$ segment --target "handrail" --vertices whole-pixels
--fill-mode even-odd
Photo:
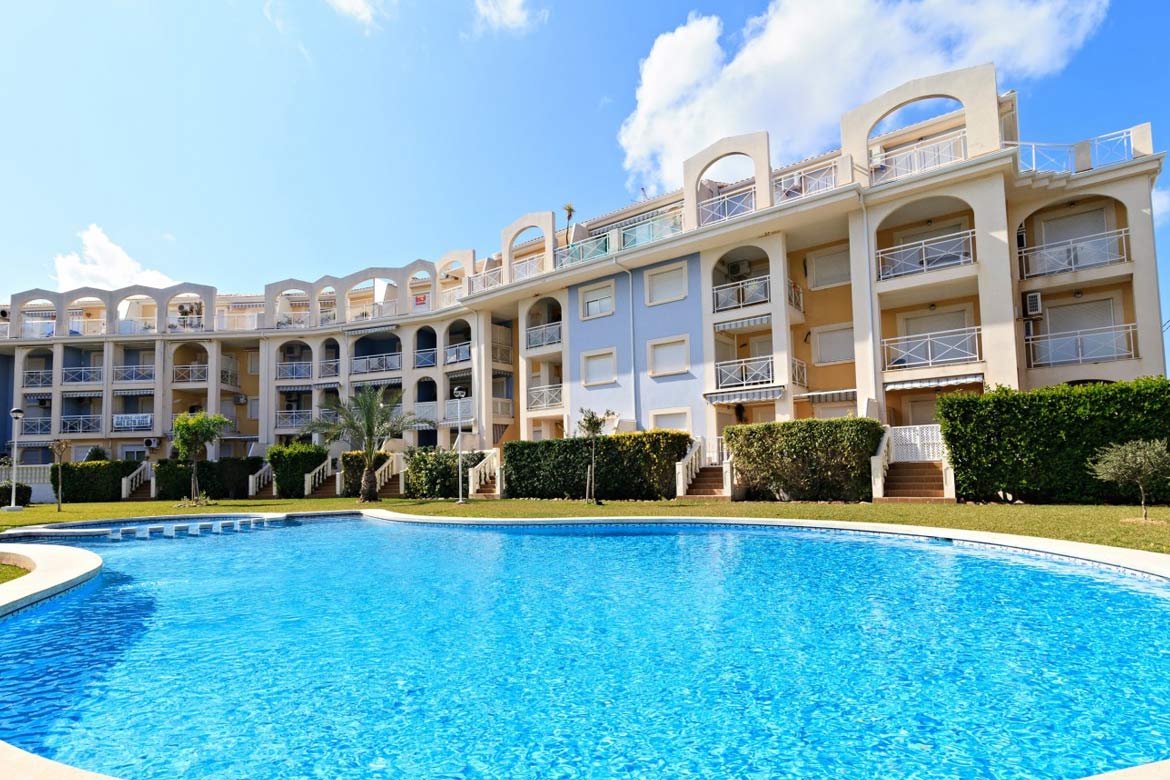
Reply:
[[[468,275],[468,288],[469,294],[474,294],[501,285],[503,281],[502,274],[502,268],[496,267],[477,274]]]
[[[801,359],[793,357],[790,362],[790,366],[791,380],[792,384],[804,387],[808,387],[807,368],[807,363]]]
[[[375,478],[376,489],[380,491],[389,480],[398,473],[398,462],[397,453],[390,453],[388,458],[381,466],[376,469],[374,474]]]
[[[964,128],[873,155],[871,159],[871,183],[875,185],[928,171],[946,165],[966,159],[966,133]]]
[[[304,475],[304,493],[305,497],[309,497],[328,477],[333,475],[334,471],[332,458],[328,458],[318,466]]]
[[[884,357],[884,370],[894,370],[927,367],[957,363],[976,362],[981,360],[980,338],[981,330],[979,326],[883,339],[881,343]]]
[[[532,349],[562,343],[562,321],[557,321],[546,324],[531,327],[526,329],[526,349]]]
[[[723,489],[724,495],[733,500],[735,499],[734,487],[735,481],[734,455],[728,454],[722,463],[723,475]]]
[[[312,361],[283,361],[276,364],[276,379],[280,380],[289,379],[309,379],[312,375]]]
[[[252,497],[258,494],[263,487],[273,481],[273,470],[271,464],[267,460],[258,471],[248,476],[248,496]]]
[[[544,253],[539,254],[527,257],[521,260],[514,261],[513,268],[513,281],[520,281],[543,273]]]
[[[774,201],[778,203],[796,200],[837,188],[837,160],[832,160],[828,162],[809,166],[798,170],[782,172],[774,175],[773,182]]]
[[[112,378],[114,382],[139,381],[153,381],[155,377],[154,368],[154,364],[138,364],[134,365],[117,365],[113,367]]]
[[[601,234],[577,243],[568,245],[557,249],[554,255],[554,267],[558,269],[574,265],[603,257],[609,253],[609,234]]]
[[[876,452],[870,459],[872,496],[876,498],[884,498],[884,483],[889,468],[892,450],[890,444],[891,435],[889,426],[883,426],[884,430]]]
[[[476,494],[481,486],[489,482],[491,478],[495,476],[500,464],[500,451],[497,447],[486,451],[485,456],[481,462],[472,467],[468,473],[468,497]],[[500,487],[497,482],[497,494]]]
[[[758,276],[730,283],[718,285],[712,288],[714,312],[719,312],[739,308],[760,303],[766,303],[770,301],[770,278],[766,276]]]
[[[76,383],[101,382],[102,378],[103,370],[101,366],[78,366],[74,367],[64,367],[62,370],[62,383]]]
[[[715,363],[716,388],[733,387],[772,383],[773,379],[772,363],[773,357],[768,355]]]
[[[53,383],[53,369],[34,369],[23,371],[22,380],[23,387],[51,387]]]
[[[1039,367],[1115,361],[1135,358],[1137,354],[1136,325],[1131,323],[1096,328],[1034,335],[1024,338],[1029,367]]]
[[[449,345],[445,348],[444,359],[446,364],[450,364],[471,361],[471,349],[472,343],[469,339],[468,341],[461,342]]]
[[[172,377],[172,381],[176,383],[189,383],[206,382],[208,378],[208,364],[182,364],[173,366]]]
[[[974,229],[877,250],[878,280],[882,280],[944,268],[975,263],[974,242]]]
[[[563,403],[562,384],[549,384],[551,385],[535,386],[527,388],[527,403],[526,407],[530,410],[560,407]]]
[[[152,476],[151,462],[145,459],[140,466],[128,476],[122,478],[121,483],[121,498],[124,500],[129,498],[137,488]]]
[[[754,212],[756,208],[754,188],[750,187],[739,191],[722,194],[698,202],[699,226],[704,226]]]
[[[621,248],[626,249],[650,243],[676,235],[683,231],[681,210],[676,208],[656,214],[649,218],[626,225],[621,228]]]
[[[100,432],[102,415],[62,415],[60,419],[60,431],[63,434],[74,433],[89,433]]]
[[[27,435],[46,435],[51,434],[52,426],[51,428],[52,420],[50,416],[38,417],[26,417],[21,420],[21,433]]]
[[[17,465],[18,482],[25,484],[51,484],[51,471],[53,466],[48,464],[40,465],[25,465]],[[11,465],[7,466],[0,466],[0,482],[11,482]]]
[[[689,488],[702,466],[703,450],[704,450],[702,437],[694,437],[687,451],[681,460],[675,463],[676,487],[676,497],[686,496]]]
[[[1085,236],[1023,248],[1020,252],[1022,278],[1026,279],[1125,262],[1129,260],[1129,228],[1124,228]]]
[[[361,374],[385,371],[399,371],[402,367],[402,352],[395,352],[356,357],[351,358],[350,374]]]

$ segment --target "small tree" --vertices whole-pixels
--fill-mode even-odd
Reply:
[[[566,217],[567,226],[566,227],[565,239],[566,245],[570,243],[571,239],[570,235],[572,230],[573,222],[573,218],[576,212],[575,207],[572,202],[566,202],[563,207]]]
[[[63,494],[64,482],[61,472],[61,464],[63,463],[65,454],[68,450],[70,444],[65,440],[58,439],[53,441],[51,445],[51,450],[53,455],[54,467],[57,473],[58,487],[56,491],[56,511],[61,513],[61,507],[63,499]]]
[[[582,416],[578,423],[578,427],[582,434],[590,440],[591,450],[591,460],[589,474],[587,478],[585,499],[587,503],[598,503],[596,496],[596,441],[603,431],[605,423],[608,418],[616,416],[615,412],[608,410],[600,414],[586,408],[581,408],[580,412]]]
[[[107,451],[100,446],[94,445],[88,450],[84,459],[85,462],[109,461],[109,457]]]
[[[173,427],[172,440],[180,459],[191,461],[191,502],[198,504],[200,500],[200,493],[197,472],[197,465],[199,454],[208,445],[218,440],[222,432],[232,424],[227,418],[219,414],[209,415],[204,412],[199,412],[194,414],[184,413],[175,418]]]
[[[1098,480],[1137,485],[1140,494],[1143,520],[1149,519],[1146,501],[1147,491],[1155,484],[1170,479],[1170,453],[1165,439],[1159,440],[1135,440],[1102,448],[1089,463],[1090,470]]]

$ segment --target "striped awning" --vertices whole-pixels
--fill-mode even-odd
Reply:
[[[509,377],[509,378],[513,376],[513,372],[509,370],[503,369],[493,369],[493,377],[500,378],[505,377]]]
[[[222,439],[229,440],[258,440],[258,435],[254,434],[237,433],[226,433],[221,436]]]
[[[346,329],[344,332],[348,335],[360,335],[387,332],[392,332],[398,329],[398,325],[393,323],[383,323],[383,324],[353,329]]]
[[[26,392],[22,394],[25,400],[40,400],[51,399],[53,393],[49,392]]]
[[[752,388],[715,392],[705,394],[707,401],[713,404],[730,404],[772,400],[782,398],[785,392],[785,387],[781,385],[759,388]]]
[[[336,381],[331,381],[329,382],[319,383],[315,385],[316,389],[336,389],[340,387],[340,383]]]
[[[66,391],[62,392],[62,398],[87,398],[102,397],[102,390],[79,390],[77,391]]]
[[[17,444],[18,448],[22,450],[26,449],[45,448],[52,446],[52,441],[44,440],[46,441],[36,440],[28,441],[21,439]],[[35,464],[19,464],[18,469],[23,466],[29,466]],[[9,440],[9,445],[11,446],[13,442]]]
[[[984,380],[983,373],[950,377],[945,377],[885,383],[884,388],[887,392],[891,391],[949,387],[973,384],[983,384]]]
[[[717,332],[722,331],[743,330],[760,327],[767,325],[771,322],[771,314],[767,314],[758,316],[716,323],[713,328]]]
[[[281,385],[276,388],[278,392],[307,392],[312,390],[314,386],[310,384],[298,384],[294,385]]]
[[[814,404],[821,403],[834,403],[851,401],[855,401],[857,397],[857,393],[856,389],[848,389],[844,390],[809,392],[792,396],[794,401],[806,401]]]
[[[466,418],[461,420],[449,420],[445,419],[438,422],[439,426],[444,428],[457,427],[461,425],[469,426],[474,422],[474,418]]]
[[[150,396],[154,395],[154,388],[128,388],[126,389],[116,389],[113,391],[113,395],[118,396]]]
[[[352,383],[352,387],[356,389],[364,387],[402,387],[402,377],[393,377],[383,379],[371,380],[356,382]]]
[[[449,380],[463,380],[471,378],[472,372],[469,368],[465,369],[460,369],[448,372],[446,373]]]

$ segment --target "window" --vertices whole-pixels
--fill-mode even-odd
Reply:
[[[581,289],[580,294],[580,316],[583,321],[612,314],[614,309],[614,282],[611,280],[605,283]]]
[[[809,255],[810,265],[810,289],[820,289],[850,283],[850,255],[848,246]]]
[[[247,370],[249,375],[259,375],[259,351],[249,351],[247,354]]]
[[[651,377],[679,374],[689,372],[689,338],[685,335],[654,340],[647,342],[647,358],[649,373]]]
[[[813,343],[814,364],[821,365],[854,361],[854,338],[853,329],[850,324],[829,326],[813,330]]]
[[[675,430],[690,432],[690,409],[686,407],[666,409],[650,411],[651,427],[656,429]]]
[[[615,382],[617,378],[616,355],[615,349],[610,349],[582,353],[582,383],[586,386],[604,384]]]
[[[813,406],[813,417],[819,419],[829,419],[853,416],[855,413],[855,407],[851,404],[835,404],[831,405],[817,404]]]
[[[249,397],[247,404],[247,419],[252,420],[259,420],[259,397]]]
[[[647,306],[652,306],[682,300],[687,297],[687,265],[685,261],[662,268],[644,271],[645,291],[645,302]]]

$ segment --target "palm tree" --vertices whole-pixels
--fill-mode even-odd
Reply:
[[[564,212],[565,212],[567,225],[565,235],[565,243],[567,247],[571,242],[571,233],[573,225],[572,221],[575,214],[576,210],[572,202],[566,202],[563,207]]]
[[[326,445],[344,440],[352,449],[361,451],[364,466],[361,483],[360,502],[379,502],[375,473],[376,458],[385,440],[400,437],[405,430],[432,422],[418,418],[412,413],[396,413],[395,409],[401,400],[402,390],[392,390],[387,394],[384,388],[368,386],[346,400],[337,399],[325,402],[324,409],[331,414],[314,419],[301,430],[305,434],[319,434]]]

